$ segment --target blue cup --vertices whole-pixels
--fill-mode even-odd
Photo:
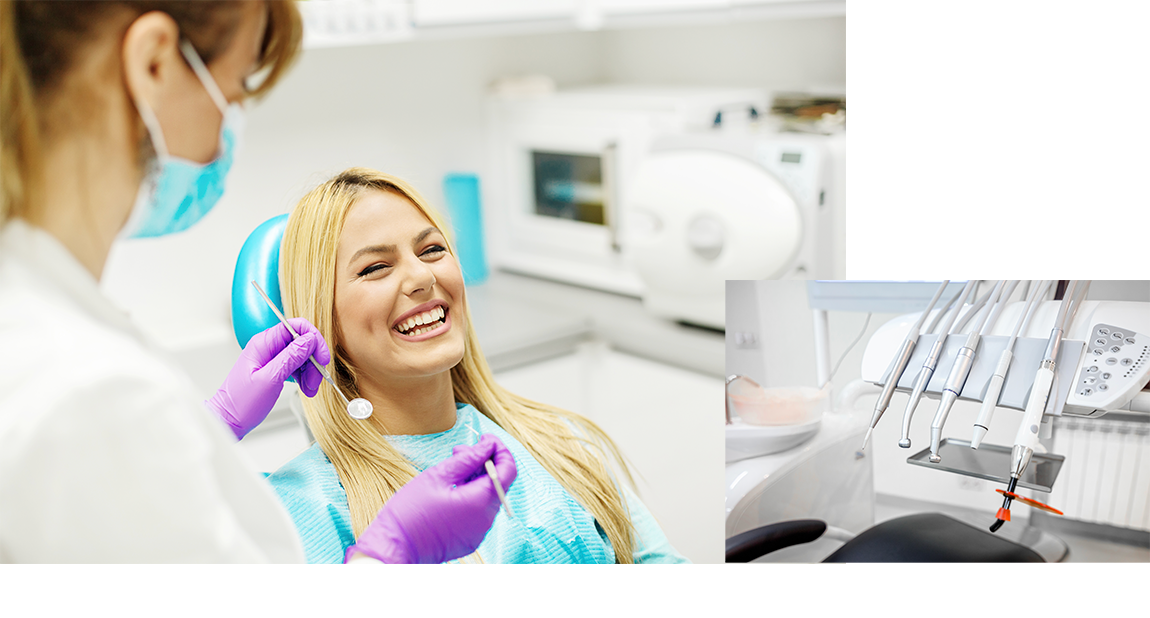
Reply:
[[[465,284],[470,285],[485,281],[489,275],[485,255],[479,184],[478,178],[475,174],[452,173],[445,176],[443,188],[448,210],[455,236],[455,252],[464,276]]]

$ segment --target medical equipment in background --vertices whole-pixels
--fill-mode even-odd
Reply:
[[[777,453],[793,448],[812,438],[819,430],[823,415],[829,405],[829,389],[816,389],[808,387],[778,388],[765,389],[747,376],[731,375],[726,380],[726,462],[730,462]]]
[[[487,233],[491,264],[498,268],[642,298],[652,313],[667,318],[721,329],[724,323],[724,282],[728,279],[807,277],[834,269],[832,215],[844,197],[835,184],[845,177],[845,137],[775,133],[765,122],[751,120],[752,110],[766,110],[768,93],[755,89],[702,89],[605,86],[570,90],[531,98],[493,97],[489,109],[492,176],[484,202],[491,206]]]
[[[1045,562],[1043,555],[1031,548],[987,533],[941,513],[917,513],[884,521],[856,535],[814,519],[777,522],[730,537],[726,540],[726,562],[750,562],[777,551],[824,538],[843,541],[843,545],[820,561],[828,563],[927,562],[938,563]]]
[[[915,380],[902,420],[902,435],[898,444],[902,448],[908,448],[912,445],[909,436],[910,424],[915,410],[920,402],[926,386],[930,381],[934,374],[942,348],[958,316],[963,310],[965,301],[974,292],[977,282],[969,280],[964,288],[958,303],[946,316],[940,328],[938,336],[923,361],[922,366]],[[976,310],[972,306],[970,313]]]
[[[1096,417],[1115,410],[1150,413],[1150,393],[1142,392],[1150,378],[1150,308],[1145,302],[1086,301],[1084,284],[1069,289],[1062,302],[1011,303],[1002,310],[1001,320],[981,337],[980,353],[971,360],[968,376],[957,398],[982,402],[994,382],[1002,381],[995,395],[996,405],[1026,412],[1013,448],[948,439],[941,440],[937,451],[926,450],[908,458],[909,463],[1004,483],[1012,494],[1015,485],[1050,492],[1064,457],[1040,452],[1038,438],[1050,429],[1049,418],[1064,415]],[[882,370],[899,350],[909,326],[921,316],[913,314],[890,321],[873,335],[864,354],[862,378],[870,383],[883,384],[890,378]],[[937,373],[950,372],[963,346],[954,341],[944,346]],[[929,398],[941,397],[946,385],[944,380],[932,380],[924,391]],[[1013,358],[1009,374],[999,370],[1000,359],[1010,345]],[[912,387],[904,375],[896,385],[903,393]],[[1031,286],[1040,286],[1039,298],[1047,285],[1032,281]],[[939,456],[940,461],[930,461],[927,452]],[[923,335],[924,343],[934,336]]]
[[[988,385],[977,419],[974,424],[971,447],[977,449],[987,432],[999,399],[1002,383],[1009,369],[1013,357],[1012,352],[1016,340],[1020,331],[1024,330],[1033,313],[1033,309],[1037,306],[1035,301],[1045,295],[1053,281],[1049,280],[1032,283],[1022,315],[1016,322],[1007,345],[1000,356],[999,361]],[[888,380],[889,386],[893,387],[893,382]],[[1004,305],[1009,295],[1002,300]]]
[[[894,387],[905,370],[918,339],[922,325],[948,286],[949,281],[943,281],[923,311],[919,319],[909,330],[899,351],[892,360],[891,365],[887,371],[887,375],[894,376],[894,380],[888,380],[878,399],[860,451],[865,449],[873,433],[874,428],[881,418],[889,404],[894,392]],[[938,317],[947,311],[945,306]],[[933,330],[934,323],[926,331]]]
[[[779,562],[812,562],[826,557],[838,544],[874,524],[874,473],[871,459],[859,454],[857,446],[867,427],[866,420],[841,402],[858,397],[851,389],[844,389],[837,403],[832,404],[830,380],[834,373],[830,354],[826,308],[821,299],[810,298],[814,312],[817,380],[821,389],[769,389],[782,393],[793,391],[812,404],[817,402],[818,422],[810,436],[801,437],[787,432],[811,432],[802,422],[774,427],[750,425],[738,418],[738,405],[726,430],[727,463],[726,472],[727,539],[764,526],[787,520],[818,518],[821,523],[819,540],[773,554],[769,559]],[[728,387],[738,383],[738,376],[730,376]],[[729,398],[729,403],[737,403],[737,399]]]
[[[485,203],[491,205],[488,233],[491,262],[499,268],[639,297],[644,285],[623,257],[621,233],[625,221],[619,200],[655,139],[662,134],[709,128],[716,109],[733,103],[766,109],[767,92],[756,89],[706,89],[599,86],[528,97],[494,95],[489,102],[489,131],[493,177],[485,186]]]
[[[655,141],[623,196],[624,251],[643,283],[643,303],[649,311],[664,318],[723,329],[725,320],[724,281],[824,277],[834,277],[839,266],[835,246],[836,213],[841,213],[842,191],[832,180],[845,177],[845,137],[840,134],[835,136],[777,133],[771,127],[753,122],[661,137]]]
[[[315,360],[314,356],[309,356],[309,360],[322,376],[337,393],[344,403],[346,412],[354,419],[361,420],[369,418],[373,411],[372,405],[368,400],[360,398],[349,400],[339,387],[330,376],[327,370]],[[268,306],[275,314],[279,320],[288,330],[294,339],[300,336],[255,280],[250,282],[259,293]]]
[[[1089,282],[1082,284],[1078,281],[1072,281],[1061,304],[1050,335],[1044,357],[1035,376],[1026,407],[1012,446],[1010,476],[1002,507],[998,511],[996,520],[990,529],[995,533],[1004,522],[1010,520],[1009,510],[1017,485],[1039,444],[1039,427],[1048,408],[1050,394],[1057,391],[1055,368],[1059,349],[1066,330],[1074,318],[1089,288]],[[937,459],[932,458],[932,462],[937,463]]]
[[[938,452],[941,433],[948,415],[964,385],[969,373],[970,367],[977,350],[979,338],[983,329],[994,324],[1004,303],[999,303],[1000,297],[1007,298],[1013,293],[1017,281],[1009,282],[999,281],[995,286],[984,312],[980,311],[979,316],[947,377],[939,405],[931,425],[931,451],[930,460],[937,464],[940,460]],[[1003,287],[1007,288],[1003,297]]]
[[[824,541],[810,544],[771,556],[772,561],[809,562],[823,559],[835,546],[827,544],[854,533],[840,531],[861,531],[874,524],[874,497],[873,468],[869,457],[856,457],[856,448],[866,426],[860,419],[836,407],[822,414],[816,433],[788,447],[785,434],[776,433],[760,439],[770,448],[755,445],[755,437],[740,429],[738,422],[728,427],[726,435],[727,461],[725,468],[725,537],[729,538],[765,525],[788,520],[816,518],[826,523],[836,534],[827,535]],[[787,426],[776,427],[751,427],[756,430],[785,430]]]

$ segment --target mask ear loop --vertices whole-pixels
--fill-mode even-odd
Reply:
[[[180,39],[179,48],[182,54],[207,91],[209,95],[222,113],[226,115],[229,104],[219,87],[193,46],[185,39]]]
[[[149,105],[140,97],[134,97],[136,107],[144,124],[147,129],[157,157],[163,158],[168,156],[168,152],[163,134],[158,119]]]

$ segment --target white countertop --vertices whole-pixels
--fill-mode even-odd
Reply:
[[[679,324],[653,315],[645,310],[640,299],[507,272],[493,271],[488,281],[468,288],[470,307],[481,344],[490,364],[496,370],[571,351],[579,341],[594,338],[608,343],[612,348],[655,361],[713,376],[724,376],[725,354],[724,336],[721,332]]]

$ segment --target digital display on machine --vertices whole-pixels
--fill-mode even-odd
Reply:
[[[602,157],[593,155],[572,154],[538,151],[531,151],[532,160],[534,211],[537,215],[571,220],[600,225],[606,225],[602,174]]]
[[[801,162],[801,153],[788,153],[784,152],[781,156],[781,162],[786,163],[793,163],[797,164]]]

